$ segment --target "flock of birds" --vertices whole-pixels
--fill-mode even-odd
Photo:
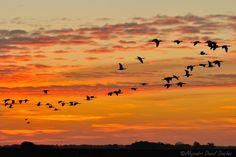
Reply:
[[[193,75],[190,73],[193,71],[194,67],[200,66],[201,67],[208,68],[206,67],[211,68],[216,66],[221,67],[221,62],[224,62],[220,60],[216,60],[212,61],[208,61],[208,63],[201,63],[197,65],[190,65],[186,66],[185,73],[186,74],[182,76],[187,78]],[[170,83],[174,79],[178,81],[175,85],[180,86],[178,87],[182,87],[187,83],[183,82],[179,81],[179,80],[180,76],[174,75],[166,77],[163,78],[163,80],[167,82],[162,86],[169,88],[175,84]],[[230,45],[218,45],[218,43],[214,41],[208,40],[206,42],[203,42],[204,43],[207,44],[205,45],[211,49],[209,50],[211,50],[215,51],[216,49],[221,47],[226,53],[228,52]],[[156,47],[159,47],[160,43],[164,41],[159,39],[158,39],[154,39],[149,41],[155,43]],[[128,68],[125,68],[123,64],[119,63],[119,69],[117,70],[125,70]],[[144,58],[139,56],[137,56],[137,58],[139,61],[139,62],[143,64],[144,62]],[[173,42],[179,45],[185,41],[179,40],[175,40],[171,42]],[[194,41],[190,43],[192,43],[194,47],[195,46],[201,43],[201,41]],[[206,52],[202,51],[198,54],[201,55],[208,55]],[[132,90],[136,90],[138,88],[131,88]],[[109,96],[111,96],[111,94],[113,93],[109,92]]]
[[[188,77],[192,76],[192,72],[194,68],[198,66],[201,67],[208,68],[217,67],[215,66],[221,67],[221,63],[224,61],[219,60],[216,60],[212,61],[208,61],[208,63],[201,63],[197,65],[190,65],[186,66],[185,73],[182,77]],[[180,77],[180,76],[173,74],[175,75],[165,77],[161,80],[166,81],[164,85],[162,85],[166,88],[169,88],[174,85],[176,85],[180,87],[182,87],[187,83],[179,81]],[[30,100],[26,99],[18,100],[8,98],[3,100],[4,104],[4,106],[9,108],[11,109],[16,104],[24,104],[29,102]],[[230,45],[218,45],[218,43],[214,41],[208,40],[204,43],[205,43],[207,47],[214,51],[220,47],[227,53],[229,49]],[[76,106],[82,103],[76,101],[64,102],[66,101],[60,100],[56,103],[61,106]],[[43,106],[43,105],[48,107],[49,108],[55,110],[53,111],[58,111],[59,109],[50,103],[46,103],[44,104],[41,102],[37,102],[35,105],[38,107]],[[116,90],[108,92],[107,95],[110,96],[114,95],[118,96],[123,93],[121,89]],[[159,47],[161,42],[165,42],[163,40],[155,39],[149,41],[155,43],[155,47]],[[89,101],[94,100],[96,97],[92,95],[87,95],[84,100]],[[122,71],[127,69],[123,64],[119,63],[119,65],[118,70]],[[137,60],[142,64],[144,64],[144,60],[145,58],[138,56],[137,55]],[[179,40],[175,40],[171,42],[173,42],[179,45],[185,41]],[[190,43],[192,43],[194,47],[195,46],[201,43],[200,41],[194,41]],[[42,93],[46,95],[49,93],[49,90],[43,90]],[[208,55],[206,52],[202,51],[198,54],[201,55]],[[136,87],[131,87],[130,90],[135,91],[139,88]],[[30,124],[30,122],[28,118],[25,119],[26,124]],[[145,86],[149,84],[147,83],[140,83],[141,86]],[[178,81],[177,83],[173,84],[173,80],[174,80]]]

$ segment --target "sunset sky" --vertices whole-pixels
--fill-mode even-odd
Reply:
[[[182,142],[192,144],[195,140],[204,144],[210,142],[220,145],[236,145],[236,17],[236,0],[200,0],[196,1],[190,0],[46,0],[0,0],[0,119],[0,145],[20,143],[25,140],[41,144],[126,144],[143,140],[168,143]],[[207,68],[195,67],[190,78],[183,77],[186,66],[191,64],[196,65],[214,60],[222,60],[222,67]],[[191,42],[196,40],[204,41],[209,40],[217,41],[220,46],[226,44],[231,46],[227,54],[220,48],[215,51],[209,50],[204,42],[194,47]],[[174,74],[180,76],[181,81],[188,83],[182,88],[174,86],[169,89],[162,87],[165,82],[161,79]],[[18,100],[27,98],[31,101],[26,104],[17,104],[11,109],[5,107],[3,101],[6,98]],[[75,107],[68,106],[62,107],[56,103],[60,100],[68,101],[78,101],[82,104]],[[124,93],[119,96],[108,97],[107,93],[121,88]],[[158,48],[149,41],[155,38],[164,40]],[[54,111],[45,106],[48,101],[60,110]],[[91,101],[85,101],[85,95],[94,95],[98,98]],[[118,71],[118,63],[123,63],[128,70]],[[185,41],[179,45],[170,42],[176,39]],[[138,56],[145,57],[143,65],[136,58]],[[199,55],[200,51],[204,51],[209,54],[205,56]],[[46,95],[41,92],[47,88],[50,93]],[[40,107],[35,106],[39,101],[45,105]],[[26,125],[25,118],[29,119],[32,124]],[[147,82],[148,86],[140,86],[141,82]],[[137,87],[137,91],[131,91],[130,87]]]

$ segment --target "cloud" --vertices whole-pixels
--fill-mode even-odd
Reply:
[[[15,129],[3,129],[1,130],[0,131],[1,133],[11,135],[23,135],[32,136],[36,134],[54,134],[66,132],[66,130],[52,129],[47,129],[35,130],[31,130]]]

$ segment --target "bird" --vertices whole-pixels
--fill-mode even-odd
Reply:
[[[143,65],[143,59],[145,59],[139,56],[137,56],[137,58]]]
[[[107,94],[108,96],[112,96],[113,92],[108,92]]]
[[[40,106],[41,106],[41,102],[39,102],[35,105]]]
[[[199,64],[199,66],[206,67],[207,64]]]
[[[182,87],[183,87],[184,84],[187,84],[183,82],[179,82],[175,85]]]
[[[208,61],[208,67],[214,67],[212,63],[213,62]]]
[[[19,100],[19,104],[22,104],[23,100]]]
[[[30,124],[29,120],[27,123],[28,124]]]
[[[165,77],[163,80],[167,81],[167,83],[171,83],[169,82],[172,81],[172,77]]]
[[[59,100],[58,103],[59,104],[64,102],[65,101]]]
[[[173,75],[172,78],[176,78],[174,79],[179,80],[179,76]]]
[[[7,98],[7,99],[2,100],[5,102],[3,103],[6,103],[12,99]]]
[[[25,118],[25,121],[29,120],[27,119],[29,118]]]
[[[130,89],[136,91],[137,89],[138,88],[133,87]]]
[[[28,99],[24,99],[24,101],[26,104],[29,100]]]
[[[222,45],[222,47],[221,45],[222,49],[224,49],[227,54],[228,51],[228,47],[229,49],[230,45]]]
[[[207,55],[207,53],[203,51],[202,52],[201,50],[200,55]]]
[[[193,42],[194,46],[195,46],[200,43],[202,42],[199,41],[195,41]]]
[[[11,100],[13,101],[10,103],[15,104],[15,100]]]
[[[48,94],[48,90],[43,90],[44,95],[45,94]]]
[[[173,42],[177,44],[179,44],[184,41],[178,40],[174,40]]]
[[[163,41],[158,39],[154,39],[152,40],[151,41],[151,42],[155,42],[156,43],[156,47],[159,47],[160,43],[161,42]]]
[[[58,108],[54,108],[54,111],[58,111]]]
[[[90,96],[86,96],[86,100],[89,100],[87,101],[91,100]]]
[[[117,89],[119,90],[112,92],[115,93],[117,96],[122,93],[121,90],[122,89]]]
[[[217,65],[219,68],[221,66],[221,62],[224,62],[222,61],[216,60],[212,62]]]
[[[167,89],[171,87],[169,86],[173,85],[168,83],[163,86],[167,88]]]
[[[141,83],[142,86],[144,86],[148,84],[149,83]]]
[[[187,68],[187,70],[193,71],[193,67],[194,69],[195,65],[189,65],[185,68]]]
[[[119,69],[117,70],[126,70],[126,68],[124,68],[124,67],[120,62],[119,64]]]
[[[188,70],[185,70],[185,73],[187,73],[183,76],[189,77],[193,75],[191,74],[190,73]]]

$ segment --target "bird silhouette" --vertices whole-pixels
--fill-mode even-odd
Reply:
[[[156,44],[156,47],[159,47],[160,43],[161,42],[163,41],[158,39],[154,39],[150,41],[153,42]]]
[[[24,99],[24,101],[26,104],[29,100],[28,99]]]
[[[184,84],[187,84],[183,82],[179,82],[175,85],[182,87],[183,87]]]
[[[3,103],[6,103],[12,99],[7,98],[7,99],[2,100],[5,102]]]
[[[126,70],[126,68],[124,68],[124,67],[120,62],[119,64],[119,69],[117,70]]]
[[[208,61],[208,67],[210,67],[210,68],[215,66],[211,63],[213,62]]]
[[[195,46],[200,43],[202,42],[199,41],[195,41],[193,42],[194,46]]]
[[[179,44],[184,41],[178,40],[174,40],[173,42],[177,44]]]
[[[143,65],[143,59],[145,59],[139,56],[137,56],[137,58]]]
[[[185,68],[187,68],[187,70],[193,71],[193,67],[194,69],[195,65],[189,65]]]
[[[199,66],[206,67],[207,64],[201,64],[203,63],[199,64]]]
[[[223,50],[224,49],[226,53],[227,53],[230,46],[231,45],[223,45],[221,46]]]
[[[48,90],[43,90],[44,95],[45,94],[48,94]]]
[[[224,62],[222,61],[216,60],[212,62],[217,65],[219,68],[221,66],[221,62]]]
[[[169,88],[173,85],[168,83],[162,86],[166,87],[168,89]]]
[[[179,76],[173,75],[172,78],[176,78],[174,79],[179,80]]]
[[[122,89],[117,89],[119,90],[112,92],[115,93],[117,96],[122,93],[121,90]]]
[[[41,102],[39,102],[35,105],[40,106],[41,106]]]
[[[87,101],[91,100],[91,97],[90,96],[86,96],[86,100],[89,100]]]
[[[202,52],[201,50],[200,55],[207,55],[207,53],[203,51]]]
[[[112,96],[113,92],[108,92],[107,94],[108,96]]]
[[[149,83],[141,83],[142,86],[145,86]]]
[[[193,75],[191,74],[189,74],[191,73],[187,70],[185,70],[185,75],[183,76],[189,77]]]
[[[27,123],[28,124],[30,124],[29,120]]]
[[[19,104],[22,104],[23,100],[19,100]]]
[[[169,82],[172,81],[172,77],[165,77],[163,80],[167,81],[167,83],[171,83]]]
[[[130,89],[136,91],[137,89],[138,88],[133,87]]]
[[[58,111],[59,109],[58,108],[54,108],[54,111]]]

